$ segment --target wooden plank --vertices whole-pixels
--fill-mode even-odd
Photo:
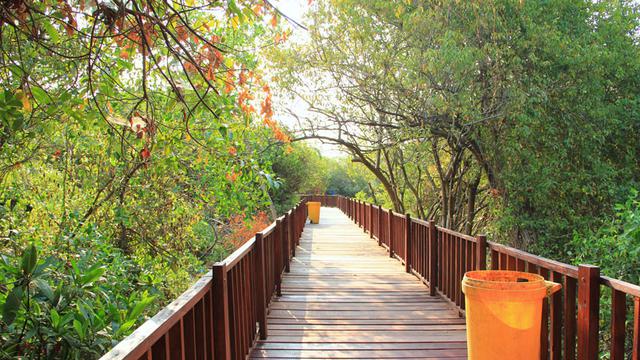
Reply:
[[[466,331],[442,331],[434,334],[430,333],[418,334],[418,335],[413,332],[383,332],[374,334],[368,333],[341,334],[332,336],[330,333],[312,333],[304,332],[299,335],[273,335],[269,337],[268,342],[309,342],[332,343],[340,342],[341,343],[364,343],[387,342],[405,343],[408,342],[439,342],[462,341],[466,340]]]
[[[265,350],[261,349],[254,352],[250,358],[255,359],[269,358],[274,359],[338,359],[399,359],[403,358],[438,359],[466,358],[466,349],[432,349],[388,350]]]
[[[404,319],[378,319],[374,318],[356,319],[328,319],[306,318],[307,319],[293,317],[287,318],[269,318],[269,324],[296,324],[335,325],[355,325],[382,325],[386,326],[401,325],[419,325],[442,324],[464,324],[466,319],[458,317],[456,313],[451,313],[451,315],[447,317],[446,315],[429,319],[424,318]]]
[[[399,350],[416,349],[420,350],[425,349],[466,349],[466,342],[454,342],[456,341],[446,342],[430,343],[426,342],[390,343],[381,342],[369,343],[299,343],[265,342],[261,341],[257,344],[256,349],[306,350],[323,350],[327,351],[332,350],[391,350],[395,349]]]

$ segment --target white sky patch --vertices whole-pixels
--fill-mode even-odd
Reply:
[[[283,96],[275,92],[273,96],[275,118],[281,123],[292,130],[296,130],[298,126],[297,120],[287,111],[290,110],[302,118],[312,117],[305,102],[300,99],[292,99],[287,96]],[[271,0],[271,3],[283,13],[294,21],[305,26],[309,23],[306,18],[307,13],[310,7],[308,0]],[[328,144],[324,144],[319,141],[310,140],[308,143],[317,148],[323,156],[335,158],[348,155],[336,145]],[[309,40],[308,32],[292,23],[288,25],[292,32],[288,40],[290,43],[303,43]],[[313,79],[309,79],[306,82],[310,84],[310,88],[322,88],[321,84]]]

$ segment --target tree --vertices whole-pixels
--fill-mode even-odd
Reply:
[[[627,2],[570,0],[550,3],[501,1],[489,2],[397,2],[321,1],[312,12],[309,43],[275,53],[274,58],[284,69],[280,85],[308,103],[313,117],[301,120],[300,138],[318,138],[341,145],[375,174],[383,185],[396,210],[401,211],[416,197],[416,212],[439,219],[442,225],[472,233],[483,228],[503,241],[544,253],[562,257],[572,232],[594,225],[624,190],[638,181],[638,143],[630,139],[638,136],[637,115],[638,47],[637,43],[638,6]],[[302,58],[302,65],[290,62],[292,51]],[[320,87],[308,89],[313,79],[319,79]],[[486,227],[490,219],[496,220],[496,226]],[[403,201],[404,193],[412,195]]]
[[[18,0],[5,2],[0,10],[0,178],[0,306],[4,313],[0,322],[0,356],[95,358],[128,333],[148,315],[181,292],[211,262],[222,259],[233,247],[224,237],[238,217],[251,223],[254,216],[270,206],[269,189],[277,185],[273,179],[270,159],[261,155],[265,148],[279,148],[289,140],[273,118],[270,87],[258,68],[259,49],[278,45],[286,35],[279,27],[277,11],[263,1],[152,1]],[[21,270],[22,259],[36,258],[36,269]]]

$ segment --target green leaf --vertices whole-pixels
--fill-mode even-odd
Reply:
[[[130,312],[128,316],[128,319],[133,320],[135,321],[142,312],[155,298],[154,296],[150,296],[152,297],[148,297],[144,298],[138,302],[136,304]]]
[[[18,286],[13,288],[11,292],[8,295],[3,306],[3,321],[9,325],[13,323],[15,319],[20,306],[23,294],[22,287]]]
[[[22,260],[22,269],[24,274],[31,274],[35,268],[37,261],[37,250],[33,242],[27,249],[23,255]]]
[[[220,126],[218,129],[219,132],[223,138],[226,138],[228,133],[228,130],[226,126]]]
[[[73,321],[73,326],[77,333],[80,339],[84,339],[84,328],[82,324],[79,320],[75,319]]]
[[[31,92],[34,98],[40,105],[48,103],[50,98],[49,97],[47,93],[42,89],[38,87],[33,86],[32,88],[31,86]]]
[[[56,329],[60,326],[60,316],[58,312],[54,309],[52,309],[50,313],[51,322],[53,327]]]
[[[50,301],[53,301],[55,297],[54,298],[54,293],[52,289],[47,281],[43,279],[35,279],[33,282],[38,290]]]
[[[131,319],[122,324],[120,328],[116,331],[116,335],[119,335],[125,333],[136,323],[136,319]]]
[[[80,279],[80,283],[83,285],[87,285],[94,282],[100,278],[104,272],[105,271],[104,267],[96,266],[95,266],[91,268],[86,273],[82,275]]]
[[[58,32],[52,25],[49,21],[42,21],[41,24],[43,27],[45,31],[50,37],[53,42],[59,42],[60,40],[60,36]]]

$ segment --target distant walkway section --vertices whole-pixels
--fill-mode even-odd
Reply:
[[[259,341],[249,358],[296,359],[344,358],[355,359],[418,359],[466,359],[465,321],[442,298],[429,296],[428,288],[414,276],[406,273],[403,265],[392,257],[337,208],[321,208],[321,225],[307,224],[291,264],[291,271],[283,277],[282,295],[271,303],[268,319],[269,334],[267,340]]]

